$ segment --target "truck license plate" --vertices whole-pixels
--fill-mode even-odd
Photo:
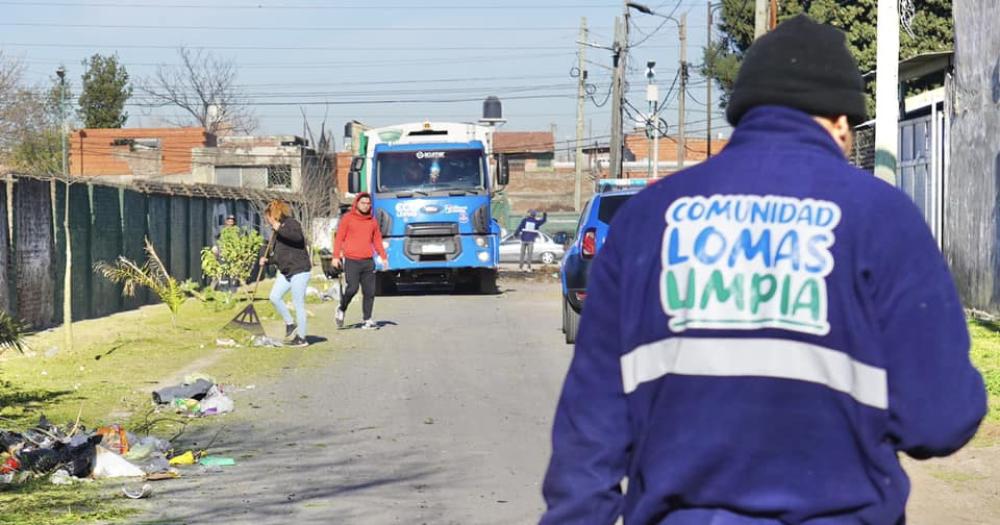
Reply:
[[[422,254],[441,254],[446,253],[446,246],[443,244],[423,244],[422,247]]]

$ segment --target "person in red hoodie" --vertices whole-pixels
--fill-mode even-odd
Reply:
[[[355,198],[351,211],[341,217],[335,237],[332,265],[340,269],[342,258],[347,284],[341,298],[341,303],[335,314],[336,323],[339,329],[343,327],[345,313],[348,306],[360,287],[363,294],[363,329],[374,329],[378,327],[371,319],[375,292],[375,263],[372,257],[377,253],[385,264],[387,258],[378,224],[373,218],[371,196],[367,193],[359,193]]]

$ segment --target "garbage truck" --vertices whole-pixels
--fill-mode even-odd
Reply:
[[[496,293],[499,258],[500,227],[491,214],[491,197],[497,189],[507,184],[509,176],[507,162],[503,155],[492,152],[493,126],[479,124],[425,121],[368,129],[359,136],[357,154],[352,160],[348,184],[350,193],[367,192],[372,196],[374,218],[378,224],[388,256],[376,278],[376,293],[380,295],[396,291],[401,284],[436,284],[472,288],[484,293]]]

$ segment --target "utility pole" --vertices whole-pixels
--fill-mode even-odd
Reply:
[[[686,13],[683,13],[680,18],[679,29],[680,51],[680,83],[678,95],[678,114],[677,137],[677,171],[683,169],[686,149],[685,144],[685,101],[687,86],[688,74],[686,58]]]
[[[582,16],[580,28],[578,55],[578,81],[576,125],[575,172],[574,205],[574,211],[579,212],[581,209],[582,187],[583,149],[585,94],[587,75],[585,67],[585,46],[588,39],[587,23],[586,18]]]
[[[57,70],[57,75],[59,79],[60,86],[59,93],[59,111],[61,135],[61,160],[62,176],[68,177],[68,128],[66,120],[65,101],[66,95],[65,70],[61,65]]]
[[[705,159],[712,159],[712,79],[709,77],[705,83],[705,119],[708,123],[708,127],[705,132]],[[705,32],[705,49],[712,49],[712,0],[708,0],[705,4],[708,6],[708,26]]]
[[[766,33],[769,21],[768,10],[769,12],[769,0],[755,0],[754,39],[758,38]]]
[[[622,178],[623,128],[622,117],[624,90],[624,81],[627,52],[627,35],[628,13],[626,6],[625,23],[619,17],[615,17],[614,68],[612,103],[612,122],[610,152],[610,178]]]
[[[899,56],[899,29],[898,0],[878,0],[877,10],[876,105],[875,156],[875,175],[895,186],[897,161],[899,104],[898,70]]]

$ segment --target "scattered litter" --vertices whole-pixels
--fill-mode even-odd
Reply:
[[[234,339],[230,338],[216,338],[216,345],[220,347],[238,347],[240,346]]]
[[[196,414],[199,412],[200,402],[195,399],[185,399],[177,398],[172,401],[171,405],[176,411],[191,414]]]
[[[321,295],[320,291],[316,288],[312,286],[308,286],[306,290],[306,297],[320,297]]]
[[[256,385],[254,384],[250,384],[245,387],[245,389],[250,390],[252,390],[256,388]]]
[[[206,397],[199,402],[199,411],[201,415],[214,415],[228,413],[234,411],[234,404],[233,400],[222,392],[217,386],[213,386]]]
[[[129,491],[127,487],[123,486],[122,491],[124,496],[131,499],[141,499],[149,497],[152,493],[152,486],[146,482],[138,491]]]
[[[219,466],[217,467],[228,466],[232,466],[236,464],[235,460],[233,458],[220,456],[206,456],[199,459],[199,464],[203,466],[210,467]]]
[[[177,470],[171,468],[166,455],[173,447],[168,441],[151,436],[140,437],[127,431],[120,425],[113,424],[89,431],[77,421],[61,427],[52,424],[42,415],[37,425],[23,432],[0,430],[0,484],[22,483],[34,478],[45,478],[54,485],[67,485],[94,478],[145,477],[149,479],[170,479],[178,476]],[[186,464],[194,464],[197,458],[189,451]],[[221,389],[213,387],[215,392],[221,394]]]
[[[125,459],[111,451],[102,447],[97,447],[96,456],[92,475],[96,479],[124,477],[141,477],[146,474],[138,467],[130,463]]]
[[[261,335],[263,336],[254,336],[252,339],[252,346],[257,347],[281,347],[285,346],[280,342],[270,337]]]
[[[76,479],[70,476],[69,472],[64,469],[59,469],[51,474],[49,480],[51,484],[58,485],[68,485],[73,484]]]
[[[175,399],[194,399],[199,400],[204,397],[213,385],[213,382],[200,378],[190,384],[184,384],[167,387],[153,392],[153,400],[158,404],[165,404],[170,403]]]
[[[102,446],[120,455],[128,454],[129,448],[129,443],[124,429],[119,425],[114,425],[99,427],[96,431],[96,433],[103,436]]]
[[[148,474],[145,479],[148,481],[155,481],[173,479],[180,477],[179,473],[175,470],[168,470],[170,471],[159,472]]]
[[[190,450],[179,455],[174,457],[169,460],[169,466],[178,466],[193,465],[196,463],[196,459],[194,453]]]

